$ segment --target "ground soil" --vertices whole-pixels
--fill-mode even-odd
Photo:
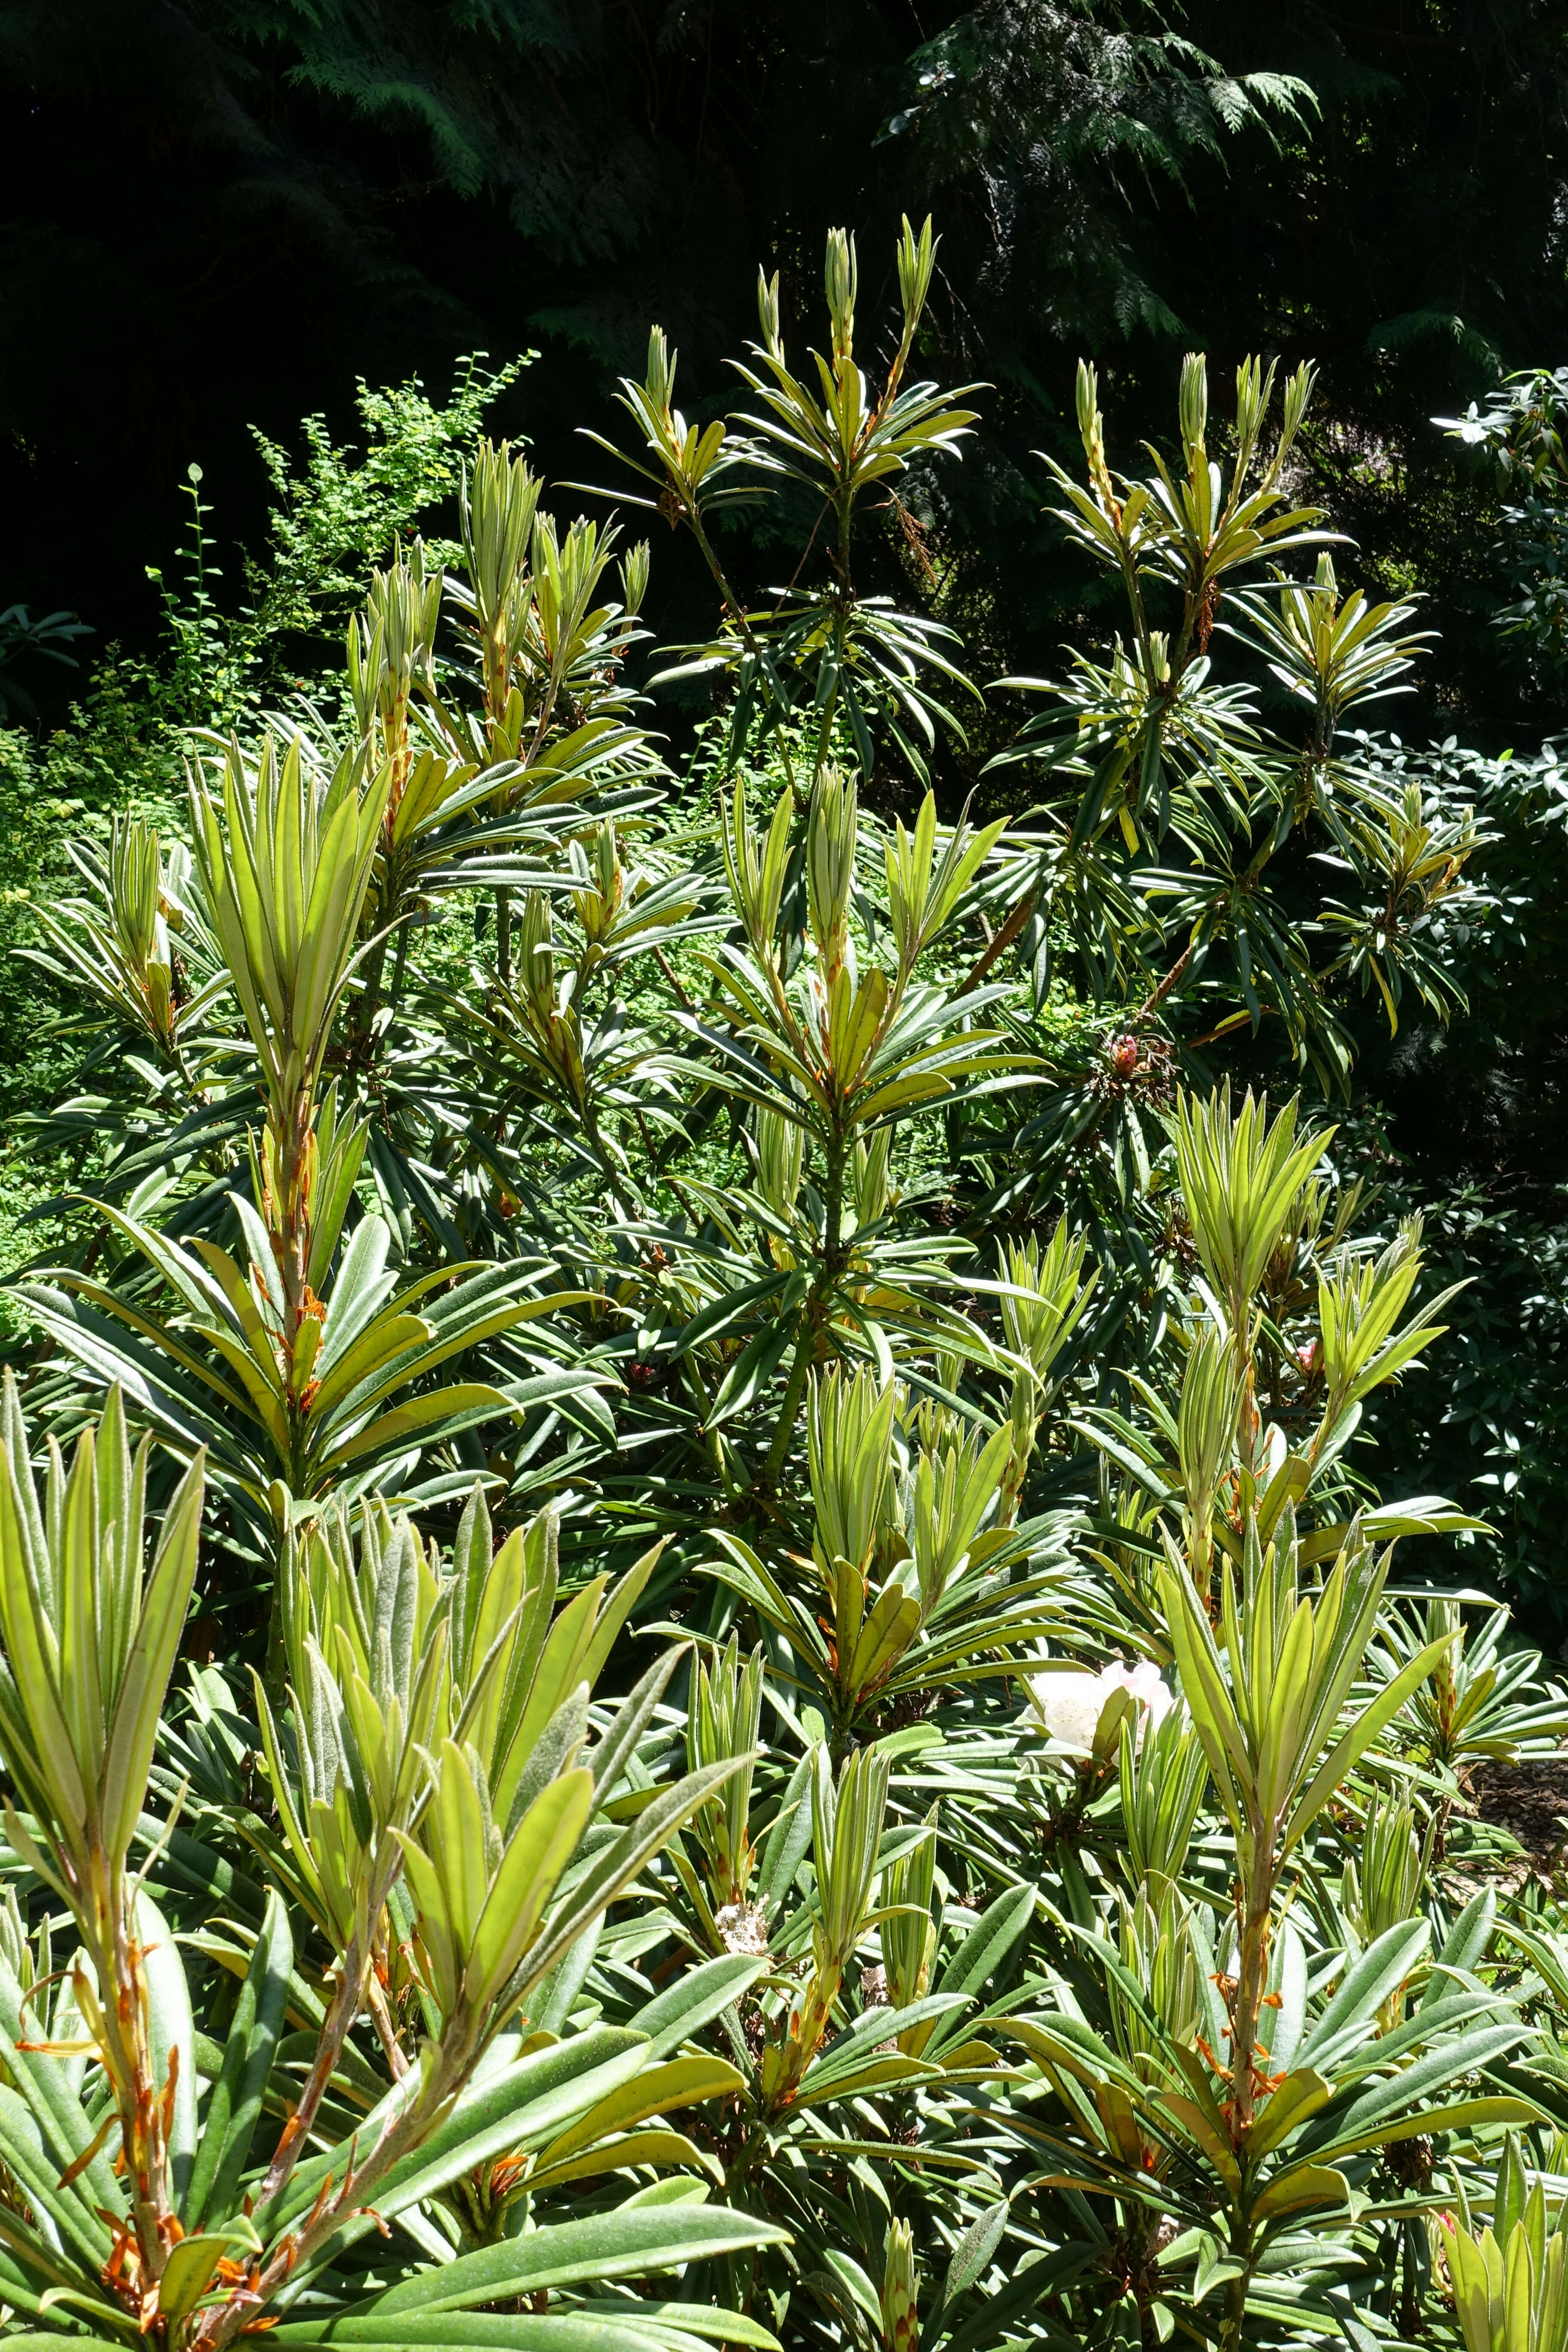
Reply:
[[[1549,1879],[1562,1872],[1568,1862],[1568,1753],[1542,1759],[1479,1765],[1469,1776],[1471,1798],[1479,1820],[1500,1829],[1524,1850],[1510,1876],[1533,1874]]]

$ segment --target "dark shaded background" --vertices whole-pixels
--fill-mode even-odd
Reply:
[[[756,263],[783,268],[796,309],[814,299],[826,226],[855,226],[873,292],[900,211],[934,210],[944,238],[934,361],[990,381],[984,452],[964,468],[954,531],[975,613],[1009,662],[1054,639],[1083,586],[1057,564],[1028,450],[1060,440],[1074,356],[1099,358],[1123,431],[1163,426],[1175,354],[1194,343],[1225,366],[1255,346],[1321,362],[1326,403],[1312,459],[1374,573],[1429,589],[1447,642],[1439,701],[1478,737],[1518,728],[1518,699],[1485,633],[1486,534],[1452,451],[1427,424],[1512,367],[1563,355],[1563,5],[1355,0],[1343,6],[1195,5],[1164,38],[1159,18],[1005,0],[966,14],[913,0],[715,0],[704,6],[637,0],[335,0],[310,9],[279,0],[13,0],[0,25],[0,126],[8,167],[0,252],[0,493],[7,523],[0,594],[79,609],[104,638],[147,642],[157,611],[143,572],[175,539],[184,467],[199,458],[225,534],[258,534],[264,489],[245,427],[287,436],[308,407],[346,425],[354,378],[444,380],[458,352],[542,350],[502,421],[531,433],[551,471],[580,469],[570,427],[605,421],[609,376],[637,363],[652,317],[681,344],[688,393],[723,397],[719,359],[750,328]],[[1296,75],[1316,94],[1244,123],[1212,68]]]

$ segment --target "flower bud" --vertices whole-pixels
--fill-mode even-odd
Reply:
[[[893,2221],[889,2230],[886,2270],[882,2293],[882,2306],[885,2352],[916,2352],[918,2342],[918,2306],[919,2271],[914,2260],[910,2225],[906,2221]]]

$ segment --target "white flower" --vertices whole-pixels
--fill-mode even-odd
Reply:
[[[1041,1674],[1030,1679],[1035,1706],[1049,1736],[1059,1745],[1088,1755],[1103,1701],[1098,1677],[1083,1672]]]
[[[1029,1678],[1035,1706],[1049,1737],[1060,1746],[1088,1756],[1106,1700],[1119,1688],[1129,1692],[1152,1726],[1157,1726],[1174,1702],[1154,1664],[1144,1659],[1130,1668],[1112,1662],[1094,1675],[1083,1671],[1042,1673]]]
[[[1175,1702],[1159,1670],[1152,1661],[1141,1660],[1130,1669],[1107,1668],[1103,1673],[1120,1681],[1148,1713],[1150,1728],[1157,1727]]]

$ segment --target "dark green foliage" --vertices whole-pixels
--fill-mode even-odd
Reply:
[[[1564,581],[1565,534],[1564,495],[1568,481],[1562,433],[1568,399],[1568,370],[1534,370],[1512,374],[1482,404],[1472,402],[1463,417],[1447,424],[1450,435],[1477,454],[1476,478],[1501,490],[1500,537],[1492,551],[1500,586],[1506,600],[1495,617],[1521,682],[1552,724],[1562,707],[1568,669],[1568,581]]]
[[[1495,835],[1483,866],[1490,903],[1457,928],[1451,942],[1455,975],[1468,1002],[1445,1028],[1418,1013],[1396,1038],[1367,1036],[1361,1084],[1384,1118],[1363,1163],[1392,1209],[1426,1216],[1436,1282],[1466,1276],[1474,1284],[1456,1326],[1447,1376],[1381,1403],[1376,1432],[1414,1481],[1466,1496],[1498,1529],[1489,1559],[1551,1626],[1568,1618],[1568,1564],[1559,1425],[1568,1370],[1568,1286],[1562,1173],[1568,1147],[1568,1063],[1562,1011],[1568,960],[1568,782],[1553,749],[1493,761],[1448,743],[1425,753],[1385,740],[1377,754],[1390,775],[1418,775],[1448,806],[1474,805]]]

